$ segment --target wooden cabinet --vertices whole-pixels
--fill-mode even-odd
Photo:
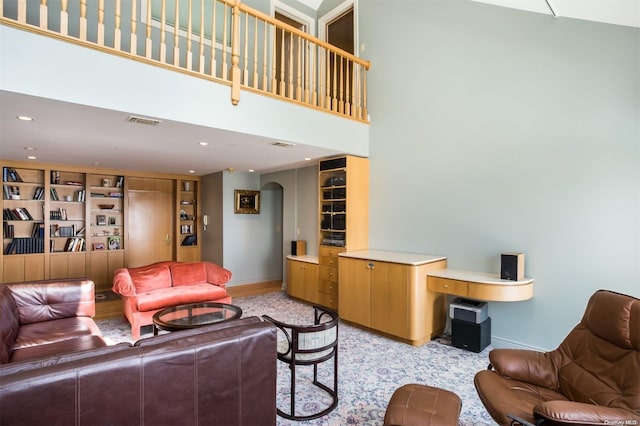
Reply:
[[[200,212],[198,200],[199,188],[198,181],[191,179],[177,179],[177,219],[178,217],[176,234],[180,236],[176,239],[176,252],[178,261],[191,262],[200,260],[199,227]]]
[[[319,249],[319,279],[318,286],[317,303],[330,308],[337,310],[339,297],[338,293],[339,281],[339,253],[344,252],[344,248],[325,246],[321,245]]]
[[[90,275],[94,282],[96,287],[96,291],[102,291],[111,289],[113,282],[113,276],[116,269],[124,267],[124,253],[122,250],[112,251],[92,251],[90,257],[91,258],[90,263],[91,266]]]
[[[4,256],[3,263],[3,283],[37,280],[45,279],[45,256],[38,254],[29,254],[25,255],[14,255]]]
[[[318,265],[314,263],[288,258],[287,263],[288,267],[287,292],[289,296],[304,300],[313,303],[319,303],[318,296]]]
[[[125,177],[121,175],[109,174],[87,174],[89,195],[89,211],[88,216],[89,223],[87,227],[90,231],[89,240],[91,244],[87,251],[114,250],[125,250],[124,236],[125,226]]]
[[[416,254],[364,250],[353,252],[348,251],[340,255],[339,280],[339,309],[341,318],[372,329],[398,338],[414,345],[423,344],[442,332],[445,324],[446,298],[441,294],[426,290],[425,279],[428,271],[446,268],[446,261],[444,257]]]
[[[368,242],[368,205],[369,167],[367,159],[350,156],[342,156],[321,161],[319,165],[319,275],[317,303],[333,309],[339,309],[339,265],[338,254],[347,250],[354,250],[367,248]]]
[[[499,274],[486,273],[470,271],[449,269],[445,269],[437,271],[433,271],[428,274],[427,281],[427,286],[429,291],[487,301],[494,301],[507,302],[528,300],[533,297],[533,288],[534,280],[530,278],[526,278],[516,281],[506,280],[500,279]]]
[[[162,182],[162,187],[167,189],[165,207],[149,213],[153,220],[152,231],[145,231],[136,241],[135,248],[143,252],[156,252],[148,243],[153,235],[160,234],[167,253],[162,255],[162,260],[200,261],[200,250],[198,244],[200,213],[198,202],[199,188],[197,177],[154,174],[150,176],[139,172],[123,173],[117,170],[54,165],[42,165],[38,168],[27,162],[0,160],[3,171],[3,244],[0,256],[0,278],[5,282],[88,276],[95,281],[97,289],[111,289],[113,271],[129,262],[125,249],[131,238],[126,227],[128,220],[128,197],[132,192],[143,193],[154,199],[158,196],[147,188],[130,188],[131,181]],[[195,236],[195,245],[181,245],[191,235]],[[146,218],[140,218],[143,223],[152,222]]]
[[[86,252],[80,253],[51,253],[49,261],[49,279],[74,278],[81,278],[87,276],[86,264]]]

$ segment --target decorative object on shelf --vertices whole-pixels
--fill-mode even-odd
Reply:
[[[104,250],[105,248],[105,247],[104,243],[94,243],[93,246],[93,250]]]
[[[102,181],[102,186],[105,187],[111,187],[113,186],[113,182],[112,180],[108,178],[104,178]]]
[[[105,210],[109,210],[114,208],[114,204],[100,204],[97,206],[101,209]]]
[[[190,191],[191,189],[191,182],[189,181],[184,181],[183,184],[183,190],[186,191]]]
[[[234,213],[239,214],[260,214],[260,191],[246,190],[234,190],[235,198],[235,206]]]
[[[106,216],[104,215],[97,215],[96,218],[96,224],[100,226],[105,225],[107,225],[106,218]]]
[[[118,236],[113,236],[108,238],[108,249],[111,250],[119,250],[120,248],[120,237]]]
[[[197,236],[195,235],[187,235],[183,240],[181,244],[183,246],[193,246],[197,244]]]
[[[110,215],[108,224],[112,226],[116,225],[116,217],[112,216],[111,217]]]

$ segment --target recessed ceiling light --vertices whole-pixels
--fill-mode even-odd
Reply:
[[[24,147],[25,150],[31,151],[35,151],[37,149],[33,147]]]
[[[248,172],[252,173],[256,171],[254,169],[250,169],[249,168]]]
[[[310,161],[312,159],[308,157],[307,157],[303,159],[306,161]]]
[[[36,157],[32,155],[28,155],[30,156],[27,156],[27,159],[31,160],[35,160],[36,158]]]
[[[189,170],[190,175],[191,174],[195,173],[195,170]]]
[[[32,121],[35,120],[31,117],[22,115],[20,115],[16,117],[16,118],[23,121]]]
[[[208,142],[202,141],[198,143],[200,144],[198,145],[203,146],[207,146],[209,145]]]
[[[94,164],[93,165],[97,166],[100,165],[100,162],[96,161],[92,163]]]

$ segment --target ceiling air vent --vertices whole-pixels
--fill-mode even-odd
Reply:
[[[290,143],[282,141],[277,141],[271,144],[274,146],[283,147],[291,147],[296,145],[294,143]]]
[[[150,125],[155,126],[161,123],[161,121],[156,119],[131,115],[127,117],[127,121],[132,123]]]

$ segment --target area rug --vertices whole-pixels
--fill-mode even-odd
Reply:
[[[416,347],[387,338],[342,322],[339,326],[339,403],[334,411],[319,419],[299,422],[286,420],[278,416],[277,425],[315,425],[320,426],[357,425],[377,426],[382,425],[385,411],[389,400],[396,389],[405,384],[418,383],[450,390],[460,396],[462,403],[459,425],[488,425],[495,424],[485,410],[476,393],[473,383],[475,372],[487,368],[489,347],[480,353],[465,351],[450,346],[447,339],[438,339]],[[281,321],[297,324],[308,324],[313,322],[313,311],[312,306],[289,299],[282,291],[258,296],[235,298],[233,303],[243,308],[243,317],[268,315]],[[298,368],[299,385],[296,395],[296,413],[304,415],[330,403],[326,394],[309,384],[312,373],[311,368]],[[97,322],[106,340],[111,344],[125,341],[132,342],[129,324],[121,319],[98,320]],[[279,361],[278,373],[277,404],[280,409],[289,410],[290,382],[289,370]],[[330,382],[332,363],[327,363],[319,372],[322,381]],[[142,337],[151,337],[152,331],[150,326],[142,329]]]

